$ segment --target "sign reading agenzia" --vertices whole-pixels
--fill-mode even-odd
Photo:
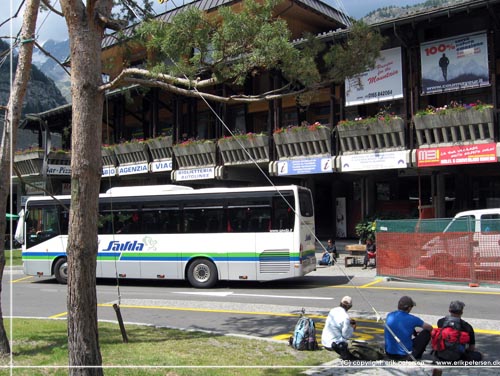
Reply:
[[[356,105],[386,101],[403,98],[402,70],[401,47],[381,51],[378,59],[376,59],[374,68],[354,77],[345,80],[346,92],[346,106],[352,106]]]

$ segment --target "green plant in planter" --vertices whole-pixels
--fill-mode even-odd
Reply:
[[[279,128],[274,131],[273,134],[291,133],[296,132],[312,132],[316,131],[320,129],[329,129],[326,125],[322,125],[318,122],[316,122],[312,124],[308,124],[306,123],[301,125],[291,126],[283,128]]]
[[[250,140],[254,139],[257,137],[267,136],[264,132],[258,133],[249,132],[247,133],[236,133],[236,132],[231,136],[226,136],[218,140],[218,141],[223,143],[224,142],[235,140]]]
[[[367,239],[371,239],[371,240],[375,241],[375,236],[376,224],[375,220],[368,220],[368,219],[358,223],[355,227],[355,231],[356,235],[360,238],[360,243],[363,244],[365,243]]]

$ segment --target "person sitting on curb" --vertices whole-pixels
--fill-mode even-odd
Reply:
[[[338,353],[343,360],[353,360],[357,359],[348,351],[348,341],[353,335],[356,325],[356,321],[350,318],[347,312],[352,306],[352,298],[349,296],[344,296],[340,302],[340,306],[331,309],[325,322],[324,328],[322,332],[321,342],[325,349]]]
[[[473,328],[470,324],[462,319],[463,310],[466,304],[457,300],[451,302],[449,306],[449,316],[442,317],[437,323],[438,328],[442,328],[446,326],[450,326],[457,330],[467,332],[469,336],[469,342],[461,349],[455,346],[447,351],[457,351],[452,358],[464,361],[478,361],[482,360],[482,354],[475,349],[475,336]],[[443,353],[435,352],[436,360],[444,361],[448,361],[449,353],[447,352]],[[454,326],[450,324],[454,322]]]
[[[386,322],[384,329],[385,349],[387,357],[394,360],[420,360],[431,338],[432,325],[426,323],[420,318],[409,313],[416,304],[410,296],[402,296],[398,303],[398,310],[392,312],[387,315]],[[417,328],[422,330],[417,332]]]

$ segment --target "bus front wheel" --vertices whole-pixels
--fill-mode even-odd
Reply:
[[[68,273],[67,262],[66,258],[61,258],[56,261],[54,268],[54,272],[56,280],[61,284],[67,284]]]
[[[208,288],[213,287],[216,283],[218,279],[216,266],[210,260],[204,259],[197,259],[191,263],[188,269],[188,273],[187,277],[189,282],[193,287],[198,288]]]

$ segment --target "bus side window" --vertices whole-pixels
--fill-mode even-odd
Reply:
[[[282,230],[288,231],[293,230],[294,226],[294,219],[295,217],[293,209],[294,207],[294,203],[293,196],[286,195],[288,196],[284,196],[287,201],[286,203],[282,197],[273,197],[273,212],[271,226],[271,230],[277,231]]]

